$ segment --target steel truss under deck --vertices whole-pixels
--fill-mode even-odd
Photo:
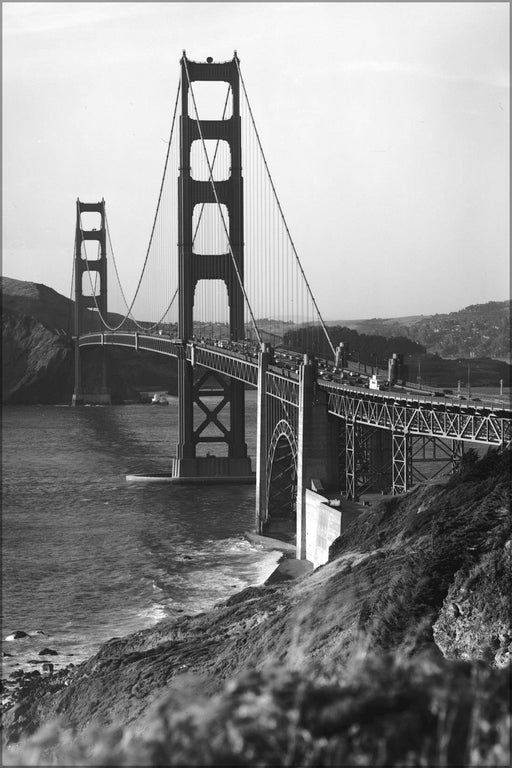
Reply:
[[[455,469],[462,459],[465,441],[494,446],[508,446],[512,441],[512,421],[508,411],[465,406],[452,399],[432,397],[420,403],[409,393],[398,396],[385,392],[372,393],[362,388],[342,388],[318,379],[315,385],[328,393],[328,412],[340,421],[340,484],[349,498],[357,499],[362,493],[379,488],[396,494],[404,492],[415,483]],[[206,417],[195,430],[195,438],[200,442],[208,440],[202,433],[211,423],[219,429],[223,439],[227,437],[218,417],[230,398],[223,377],[258,387],[258,364],[254,357],[213,346],[189,342],[157,335],[123,332],[104,332],[81,335],[78,346],[117,345],[188,360],[194,369],[198,366],[211,374],[195,374],[194,401]],[[285,376],[270,364],[265,374],[265,391],[270,405],[268,429],[269,439],[277,422],[282,418],[294,426],[299,403],[299,378],[294,375]],[[212,409],[201,406],[197,380],[201,380],[200,390],[212,374],[217,375],[219,401]],[[382,446],[382,433],[388,434],[389,449]],[[283,476],[287,476],[287,488],[292,474],[288,466]],[[371,443],[377,435],[377,448]]]
[[[361,494],[372,489],[376,485],[382,488],[382,480],[386,475],[386,466],[385,455],[377,455],[372,445],[372,440],[378,436],[378,430],[366,427],[356,422],[347,422],[344,427],[344,431],[345,487],[347,498],[357,500]]]
[[[481,413],[475,407],[474,412],[463,412],[457,404],[453,403],[453,411],[445,401],[414,405],[412,401],[405,404],[397,404],[393,399],[380,394],[378,399],[356,391],[340,391],[329,388],[328,408],[330,413],[347,421],[379,427],[403,434],[420,435],[481,443],[491,445],[508,445],[512,439],[512,423],[510,419],[498,416],[493,412]]]

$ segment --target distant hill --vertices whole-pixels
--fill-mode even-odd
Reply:
[[[386,368],[388,359],[395,353],[401,354],[405,357],[412,355],[424,355],[427,348],[405,336],[394,336],[371,333],[362,333],[346,326],[330,325],[329,334],[332,343],[335,347],[341,342],[348,346],[349,354],[352,360],[359,360],[372,365],[376,363],[381,367]],[[301,350],[319,356],[331,357],[332,353],[324,333],[318,324],[314,326],[299,326],[285,332],[283,339],[283,345],[295,350]]]
[[[388,337],[404,336],[426,347],[428,352],[438,354],[443,357],[455,357],[470,358],[489,357],[494,359],[510,361],[511,354],[510,341],[510,324],[511,300],[500,302],[490,302],[472,305],[460,310],[446,314],[421,315],[393,318],[376,318],[353,321],[331,321],[328,325],[342,325],[366,334],[379,334]]]
[[[7,277],[1,277],[1,303],[3,311],[11,311],[34,318],[49,330],[53,330],[62,335],[72,336],[74,332],[74,301],[65,297],[46,285],[27,281],[23,281]],[[96,311],[86,309],[83,314],[82,321],[82,328],[89,330],[96,330],[100,327]],[[118,325],[124,317],[116,313],[108,312],[108,322],[112,326]],[[127,330],[135,330],[135,324],[128,319],[123,327]]]
[[[72,333],[74,313],[74,303],[52,289],[42,284],[18,280],[6,277],[1,277],[1,299],[3,312],[8,311],[34,318],[47,328],[67,334]]]

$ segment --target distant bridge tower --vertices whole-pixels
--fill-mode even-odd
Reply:
[[[241,153],[240,86],[236,54],[232,61],[220,63],[198,63],[189,61],[184,53],[181,62],[181,88],[182,110],[180,126],[180,172],[178,186],[179,244],[179,313],[178,334],[184,341],[193,338],[194,296],[199,280],[222,280],[226,285],[229,308],[230,337],[234,340],[244,339],[244,297],[237,274],[243,279],[243,186],[241,168]],[[193,364],[186,359],[184,350],[178,361],[179,439],[172,472],[175,477],[192,477],[208,475],[233,476],[249,476],[251,472],[245,439],[245,407],[243,382],[212,373],[194,376]],[[218,203],[226,207],[230,251],[222,254],[196,253],[193,247],[193,219],[195,206]],[[210,180],[202,181],[191,178],[191,149],[193,141],[222,140],[229,144],[231,156],[231,172],[228,179],[215,182],[215,193]],[[196,120],[191,90],[195,81],[226,82],[231,87],[232,115],[225,120],[200,120],[200,129]],[[197,448],[203,443],[225,443],[226,457],[199,456]],[[205,395],[215,395],[220,399],[213,407]],[[203,421],[195,425],[194,416],[199,414]]]
[[[75,252],[74,261],[75,295],[75,387],[72,401],[72,405],[82,405],[85,401],[110,403],[110,395],[107,388],[107,364],[105,348],[101,354],[101,385],[98,392],[85,394],[83,390],[79,337],[83,332],[92,329],[83,327],[86,310],[97,310],[106,321],[107,319],[107,274],[105,201],[94,203],[85,203],[77,199],[76,208]],[[99,214],[98,226],[93,229],[84,229],[82,225],[82,213],[94,213]],[[84,292],[84,275],[87,281],[93,278],[95,282],[94,295]],[[86,252],[88,242],[97,242],[99,246],[93,257]]]

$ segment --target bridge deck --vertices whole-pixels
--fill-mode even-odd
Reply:
[[[372,390],[356,384],[332,380],[331,376],[319,375],[315,385],[327,393],[329,413],[346,420],[407,434],[424,435],[470,441],[493,445],[504,445],[512,442],[512,412],[509,403],[491,398],[472,400],[447,395],[441,396],[432,391]],[[118,332],[84,334],[79,340],[79,347],[105,345],[123,346],[178,358],[185,357],[194,365],[199,365],[241,381],[253,387],[258,387],[258,355],[247,344],[221,343],[216,345],[203,342],[185,343],[181,340],[160,335]],[[298,406],[299,381],[298,370],[302,356],[279,352],[267,373],[267,394],[293,406]]]

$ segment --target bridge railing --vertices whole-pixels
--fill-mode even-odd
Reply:
[[[182,340],[158,335],[137,334],[137,348],[146,351],[151,351],[172,356],[178,357],[183,346]]]
[[[392,390],[371,390],[365,387],[349,384],[326,381],[320,378],[317,383],[324,389],[331,391],[345,392],[378,402],[383,401],[390,403],[432,408],[436,406],[458,412],[476,412],[481,411],[502,412],[512,419],[512,411],[509,403],[503,400],[480,398],[476,400],[460,399],[455,396],[442,396],[426,392],[422,393],[402,391],[396,392]]]
[[[111,345],[113,344],[117,345],[126,346],[134,348],[134,338],[136,334],[132,333],[114,332],[107,332],[103,334],[104,339],[102,343]]]
[[[187,358],[194,364],[199,364],[226,374],[231,377],[237,379],[253,386],[257,386],[258,378],[258,362],[252,356],[211,346],[199,344],[187,344]]]
[[[79,342],[80,347],[87,346],[95,346],[103,344],[103,339],[104,333],[91,333],[80,337]]]

